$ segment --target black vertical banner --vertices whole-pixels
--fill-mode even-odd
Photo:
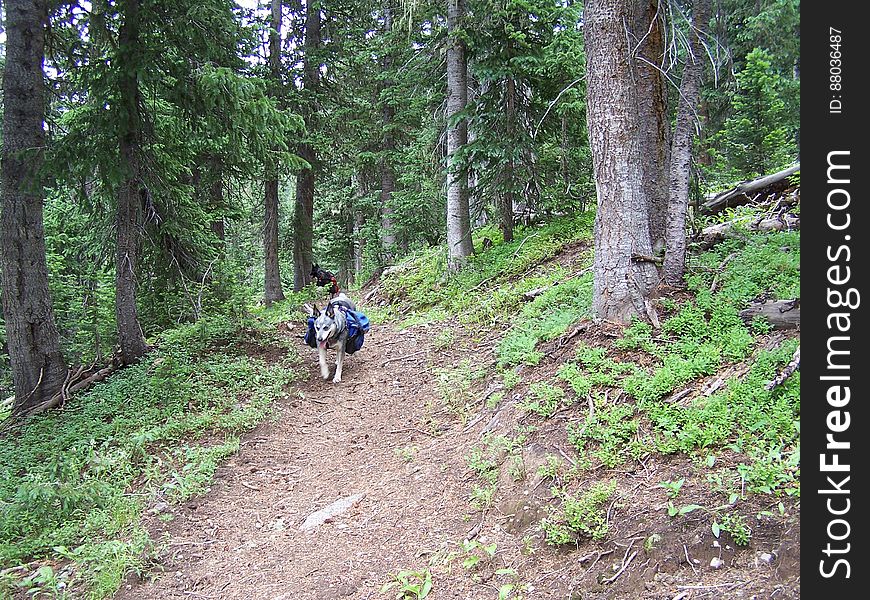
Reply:
[[[801,421],[801,586],[804,598],[867,598],[870,570],[865,547],[870,543],[867,537],[868,486],[870,482],[870,418],[866,409],[870,363],[864,346],[867,305],[867,250],[870,227],[865,209],[868,177],[866,119],[868,100],[866,76],[870,29],[861,14],[862,3],[832,2],[803,4],[801,12],[801,222],[802,226]]]

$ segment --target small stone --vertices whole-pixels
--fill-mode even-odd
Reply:
[[[710,567],[714,569],[718,569],[725,565],[724,561],[717,557],[713,557],[710,562]]]
[[[769,553],[764,552],[759,555],[759,559],[763,562],[769,564],[774,560],[774,556],[770,553]]]
[[[152,514],[157,514],[169,508],[169,504],[167,502],[159,501],[148,511]]]

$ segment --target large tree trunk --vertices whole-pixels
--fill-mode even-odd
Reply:
[[[505,178],[508,190],[502,195],[499,205],[499,214],[500,228],[505,242],[513,242],[514,210],[514,191],[516,174],[514,161],[511,156],[505,168]],[[507,124],[507,138],[512,140],[516,133],[517,122],[516,91],[516,82],[512,77],[508,77],[505,82],[505,105]]]
[[[662,71],[665,67],[664,31],[665,19],[658,0],[638,0],[632,20],[632,34],[638,45],[634,59],[640,127],[644,193],[648,200],[650,237],[654,250],[659,251],[665,244],[665,233],[668,203],[668,179],[670,156],[666,83]]]
[[[394,82],[388,80],[383,83],[381,96],[382,107],[381,111],[383,132],[382,147],[383,154],[380,161],[381,181],[380,203],[382,214],[382,242],[384,262],[391,265],[395,260],[396,244],[395,226],[393,218],[393,208],[391,202],[392,195],[396,188],[396,177],[392,164],[392,154],[395,149],[395,140],[392,129],[395,112],[389,92]],[[392,27],[393,15],[393,0],[384,0],[384,32],[389,44],[389,38]],[[382,60],[382,73],[390,73],[393,68],[393,55],[388,49]]]
[[[265,268],[264,289],[264,302],[267,306],[274,302],[285,300],[280,274],[279,257],[278,249],[279,245],[279,230],[278,226],[279,216],[278,179],[268,179],[265,183],[264,247],[264,264]]]
[[[649,215],[647,199],[644,194],[642,160],[639,141],[636,89],[632,77],[631,56],[623,26],[623,16],[633,14],[630,0],[591,0],[587,3],[584,17],[587,58],[587,110],[588,126],[598,198],[598,208],[595,224],[593,309],[597,317],[627,323],[635,316],[651,315],[647,297],[657,282],[656,268],[649,261],[632,261],[632,255],[650,255],[652,251],[649,234]]]
[[[294,220],[294,248],[293,252],[294,264],[294,291],[299,291],[310,282],[311,278],[310,274],[313,263],[313,210],[315,190],[315,177],[313,169],[304,169],[297,175]],[[299,150],[299,156],[313,165],[314,157],[314,152],[310,145],[302,144]]]
[[[119,138],[120,163],[124,173],[124,180],[118,189],[118,205],[116,219],[116,320],[121,359],[124,364],[134,363],[148,350],[140,324],[136,304],[136,277],[140,247],[140,231],[142,227],[142,209],[147,193],[142,176],[140,95],[137,78],[136,57],[139,50],[139,9],[141,0],[127,0],[123,6],[124,21],[119,31],[118,52],[118,70],[121,75],[119,85],[122,129]]]
[[[467,144],[467,120],[463,119],[452,125],[448,122],[447,131],[447,225],[448,269],[454,272],[459,270],[473,252],[471,236],[467,182],[467,173],[457,165],[456,153]],[[464,43],[458,34],[465,12],[465,0],[447,0],[448,11],[447,84],[447,120],[451,120],[459,112],[465,108],[467,101],[467,66]]]
[[[316,153],[314,147],[309,143],[300,144],[299,155],[312,166],[299,172],[297,179],[294,219],[294,291],[300,290],[311,281],[310,273],[313,263],[313,211],[315,191],[315,169]],[[308,95],[309,107],[305,116],[309,132],[313,131],[317,103],[314,95],[318,90],[320,79],[320,62],[316,55],[321,44],[321,5],[319,0],[307,0],[304,45],[304,63],[303,86]]]
[[[213,210],[219,214],[211,221],[211,231],[215,235],[218,251],[222,256],[225,252],[226,228],[226,223],[224,215],[225,203],[223,188],[223,170],[218,160],[213,161],[214,167],[212,174],[213,178],[209,187],[209,201]]]
[[[2,295],[8,347],[15,392],[12,414],[19,414],[49,398],[63,385],[68,369],[59,349],[59,337],[54,317],[48,283],[43,220],[43,195],[39,172],[42,167],[44,142],[44,83],[43,64],[48,3],[42,0],[6,0],[6,59],[3,77],[4,101],[2,159],[2,212],[0,216],[0,266],[2,270]]]
[[[666,252],[663,265],[663,276],[666,283],[672,286],[681,286],[685,272],[686,250],[686,217],[688,206],[691,175],[692,142],[696,119],[694,114],[700,98],[700,88],[703,70],[704,51],[701,36],[706,29],[710,11],[710,0],[695,0],[693,8],[692,30],[690,36],[690,50],[683,73],[671,151],[670,178],[670,194],[666,235]]]
[[[272,166],[265,184],[264,195],[264,304],[269,305],[273,302],[281,301],[285,298],[280,274],[279,251],[279,184],[276,167]],[[282,10],[282,0],[271,0],[271,29],[269,35],[269,62],[274,94],[279,95],[282,84],[281,70]]]

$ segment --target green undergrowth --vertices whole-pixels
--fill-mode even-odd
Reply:
[[[462,322],[493,326],[501,318],[517,311],[523,302],[523,294],[531,290],[569,279],[573,274],[553,264],[543,265],[570,244],[583,241],[591,242],[594,213],[588,212],[556,219],[546,224],[516,228],[514,241],[505,244],[495,226],[486,227],[474,233],[475,253],[458,273],[448,276],[444,247],[427,249],[413,256],[383,276],[381,294],[389,301],[395,316],[401,316],[405,325],[443,320],[449,316],[455,316]],[[493,243],[489,248],[483,249],[482,239],[490,239]]]
[[[62,409],[35,417],[0,438],[0,570],[33,561],[44,566],[42,579],[17,580],[9,572],[0,581],[0,596],[18,589],[55,594],[58,589],[78,589],[86,598],[110,598],[127,572],[142,568],[154,543],[140,523],[145,508],[157,498],[169,503],[180,502],[207,491],[218,464],[239,449],[239,436],[267,418],[275,400],[283,395],[294,378],[295,344],[279,335],[273,324],[293,313],[298,297],[268,309],[260,309],[240,322],[215,316],[165,332],[157,341],[156,348],[135,365],[124,368],[86,393],[72,398]],[[71,561],[73,569],[56,568]]]
[[[659,304],[663,319],[660,331],[638,320],[625,329],[622,337],[606,347],[579,344],[573,357],[560,366],[553,381],[534,384],[550,391],[542,396],[541,390],[529,388],[524,405],[527,411],[548,419],[558,406],[580,401],[576,411],[581,416],[567,427],[568,438],[579,454],[578,466],[588,467],[598,463],[610,468],[653,452],[667,454],[682,453],[714,465],[717,453],[737,452],[737,466],[720,467],[710,472],[710,486],[732,503],[750,493],[799,495],[800,371],[793,373],[785,382],[769,391],[766,386],[790,360],[800,340],[792,337],[765,346],[770,328],[756,322],[745,323],[738,314],[750,302],[766,298],[786,299],[800,297],[799,233],[749,234],[738,240],[730,240],[693,259],[687,281],[692,297],[681,304],[667,298]],[[570,530],[550,524],[547,540],[566,539]],[[721,376],[723,382],[707,392],[704,387]]]

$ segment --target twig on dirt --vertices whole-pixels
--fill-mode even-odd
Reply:
[[[727,587],[736,587],[747,584],[749,582],[745,581],[738,581],[736,582],[724,583],[720,584],[700,585],[676,585],[677,589],[686,590],[690,590],[713,589]]]
[[[417,352],[397,357],[386,361],[381,364],[382,368],[391,363],[394,362],[406,360],[415,356],[428,352],[428,350],[422,350]]]
[[[617,579],[627,568],[637,555],[639,551],[635,550],[631,555],[626,561],[624,561],[622,566],[612,577],[604,579],[602,583],[611,583]]]
[[[515,259],[519,253],[519,252],[524,244],[530,239],[537,236],[541,232],[535,232],[527,237],[522,241],[513,255],[512,259]]]
[[[436,435],[421,429],[411,427],[413,428],[406,428],[388,431],[389,434],[397,434],[411,432],[415,432],[423,434],[433,438],[437,437]]]
[[[255,486],[247,483],[244,481],[240,481],[240,484],[244,487],[251,490],[256,491],[261,491],[261,488]]]
[[[684,543],[684,551],[687,562],[692,569],[695,574],[697,574],[697,569],[696,569],[692,560],[689,555],[688,550],[686,545]]]
[[[572,466],[576,466],[576,460],[575,460],[569,456],[560,448],[558,448],[559,453],[567,460],[571,463]]]
[[[482,413],[479,415],[464,427],[462,432],[466,433],[471,430],[470,429],[484,418],[484,414]]]
[[[170,547],[193,546],[201,546],[213,544],[218,542],[220,540],[205,540],[207,541],[199,542],[192,541],[171,543],[169,545]]]
[[[465,539],[469,541],[475,539],[480,532],[482,528],[484,523],[485,513],[481,516],[481,519],[467,534]]]
[[[595,565],[602,557],[613,553],[615,551],[613,549],[603,552],[598,552],[595,559],[586,570],[584,574],[589,573]]]

